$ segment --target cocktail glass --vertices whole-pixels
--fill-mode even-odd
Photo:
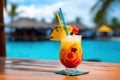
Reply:
[[[66,74],[70,74],[76,72],[77,71],[77,67],[82,61],[82,51],[81,40],[82,36],[80,35],[71,35],[67,36],[63,38],[62,38],[61,42],[60,55],[60,59],[61,63],[65,66],[65,72]]]

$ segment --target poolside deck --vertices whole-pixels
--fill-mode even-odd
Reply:
[[[86,61],[81,64],[78,68],[83,71],[89,71],[89,74],[82,75],[78,76],[68,76],[60,75],[53,73],[59,70],[64,69],[64,66],[61,65],[59,61],[54,61],[40,60],[24,59],[14,59],[4,58],[0,58],[0,80],[120,80],[120,64],[103,63],[101,62],[86,62]]]

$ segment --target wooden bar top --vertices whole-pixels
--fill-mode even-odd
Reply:
[[[82,75],[76,76],[68,76],[55,74],[56,71],[64,69],[64,66],[58,61],[52,60],[54,61],[50,60],[40,60],[24,59],[18,59],[4,58],[0,58],[0,80],[120,80],[120,64],[105,63],[101,62],[89,62],[83,61],[81,65],[78,66],[78,69],[82,71],[89,71],[89,74]]]

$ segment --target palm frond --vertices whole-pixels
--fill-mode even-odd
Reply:
[[[98,0],[96,4],[92,7],[90,11],[93,12],[97,9],[95,8],[99,8],[98,7],[102,1],[100,0]]]
[[[8,14],[11,18],[11,21],[13,21],[15,16],[16,16],[20,13],[18,12],[16,12],[18,6],[16,4],[12,3],[11,6],[11,8],[9,12],[8,10]]]
[[[107,12],[110,5],[111,5],[114,0],[103,0],[105,1],[101,0],[103,1],[102,5],[99,9],[97,13],[95,14],[94,21],[95,23],[101,25],[106,23],[107,21],[106,22],[107,16]]]

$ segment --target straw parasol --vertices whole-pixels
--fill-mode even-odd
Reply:
[[[71,25],[72,27],[76,27],[74,26],[78,25],[78,28],[81,30],[91,30],[91,28],[87,27],[84,25],[80,23],[72,22],[68,22],[67,25]],[[58,23],[52,23],[50,26],[50,28],[52,28],[60,24]]]
[[[47,23],[43,22],[39,22],[34,19],[26,18],[19,18],[18,20],[14,21],[13,22],[6,25],[6,27],[13,28],[22,29],[26,28],[25,29],[35,28],[36,29],[47,29],[52,27]]]
[[[68,25],[71,25],[73,27],[77,25],[79,26],[77,27],[81,30],[84,30],[89,29],[89,28],[85,26],[81,23],[71,22],[69,22]]]
[[[105,25],[104,25],[97,29],[98,31],[99,32],[111,32],[112,30],[109,26]]]

